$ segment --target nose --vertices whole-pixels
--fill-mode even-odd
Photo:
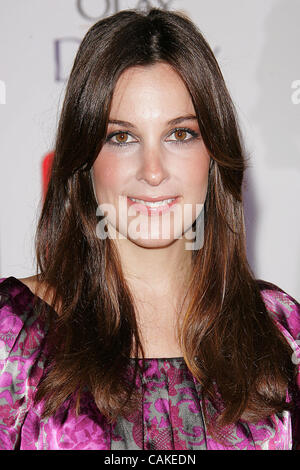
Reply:
[[[156,186],[160,184],[169,177],[169,174],[166,166],[166,162],[164,156],[164,152],[162,148],[158,145],[149,145],[144,147],[141,153],[141,164],[138,170],[137,175],[137,180],[148,183],[149,185]]]

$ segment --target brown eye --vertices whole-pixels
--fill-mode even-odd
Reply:
[[[130,144],[137,143],[137,140],[134,140],[133,136],[131,136],[128,132],[124,131],[119,131],[111,133],[107,136],[106,141],[107,144],[112,145],[118,146],[119,148],[124,147]]]
[[[120,143],[122,143],[126,142],[128,138],[128,134],[124,133],[120,133],[116,135],[115,136],[116,140]]]
[[[186,136],[187,136],[187,132],[183,130],[178,130],[174,132],[175,136],[177,140],[185,140]]]
[[[177,128],[172,131],[169,135],[167,142],[171,142],[175,143],[180,144],[182,143],[187,144],[194,141],[197,138],[199,138],[199,134],[193,130],[192,129],[182,128]],[[171,138],[173,136],[176,138]]]

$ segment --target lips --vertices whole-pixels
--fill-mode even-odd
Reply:
[[[143,196],[136,196],[132,195],[127,197],[131,198],[136,199],[140,201],[154,202],[166,200],[171,199],[175,199],[179,196],[173,195],[167,195],[155,197]]]
[[[131,196],[127,196],[128,206],[134,205],[136,210],[149,215],[154,215],[156,214],[168,212],[172,206],[178,202],[180,196],[167,196],[151,198],[144,196],[139,198]]]

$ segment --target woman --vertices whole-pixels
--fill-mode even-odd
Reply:
[[[299,438],[298,335],[300,331],[299,303],[277,286],[254,278],[246,258],[242,194],[242,184],[246,161],[234,108],[214,55],[198,29],[182,14],[152,9],[146,14],[129,9],[99,21],[87,33],[80,46],[69,80],[58,129],[52,171],[36,234],[37,275],[25,279],[7,278],[0,283],[1,302],[1,447],[5,449],[288,449],[297,447]]]

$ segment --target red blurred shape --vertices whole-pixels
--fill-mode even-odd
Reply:
[[[42,162],[42,185],[43,201],[45,198],[49,181],[52,164],[52,162],[54,157],[54,153],[53,151],[45,155]]]

